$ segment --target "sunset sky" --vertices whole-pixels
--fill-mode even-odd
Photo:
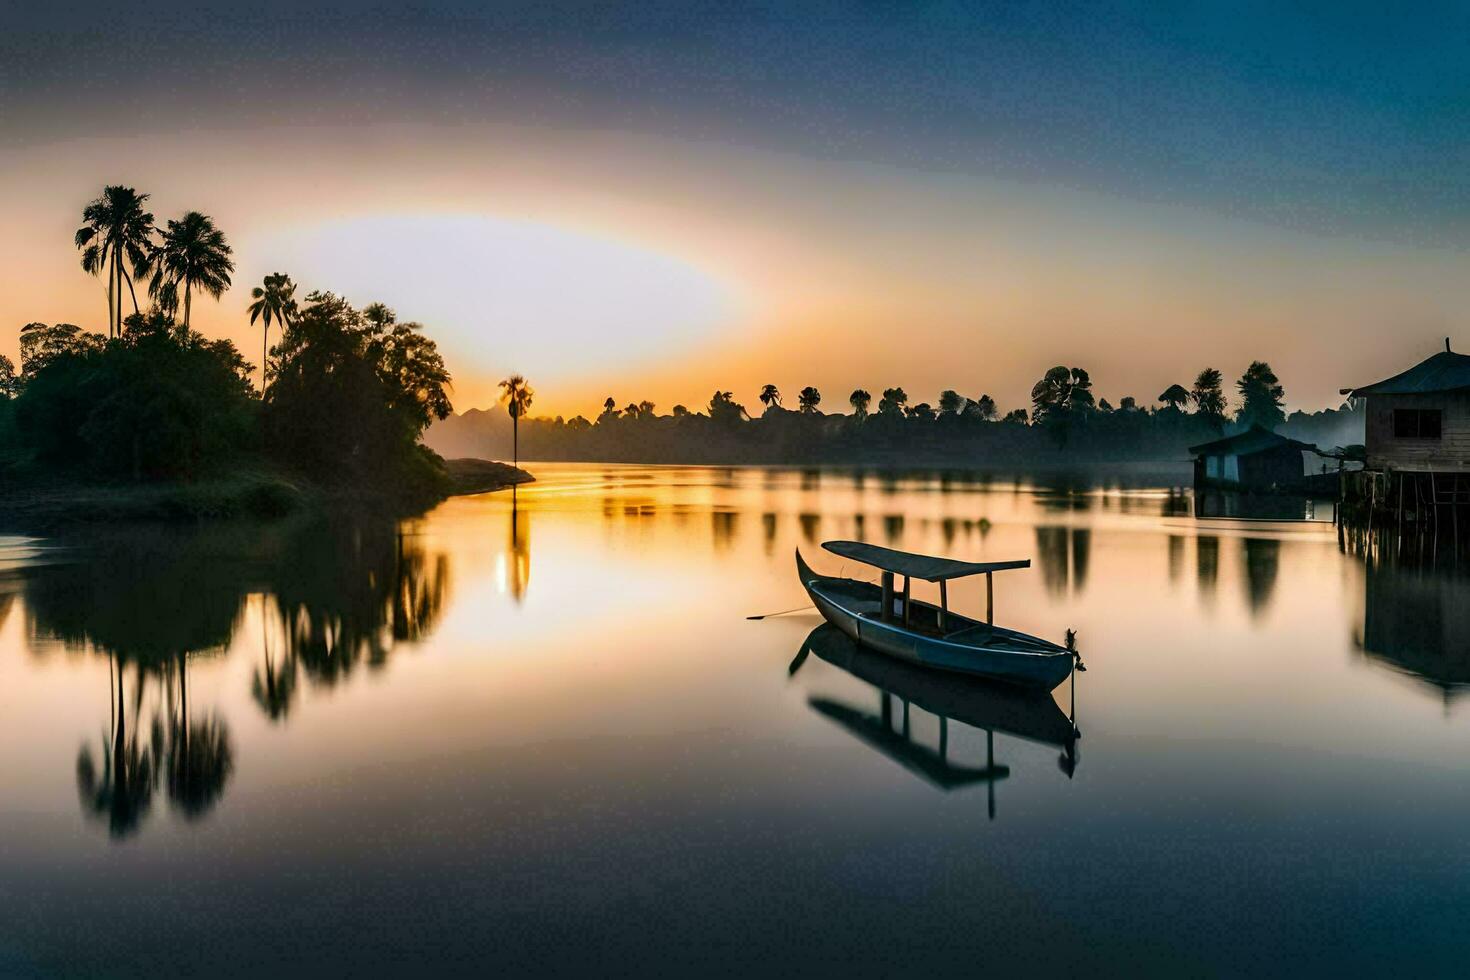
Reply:
[[[236,286],[218,302],[195,302],[196,325],[260,358],[260,337],[244,313],[250,288],[273,270],[424,323],[454,371],[456,409],[491,405],[497,378],[520,370],[538,390],[533,414],[594,414],[604,396],[702,407],[717,386],[753,406],[759,385],[818,386],[834,410],[854,387],[904,386],[913,400],[935,400],[942,387],[1022,406],[1035,379],[1054,363],[1087,367],[1101,396],[1146,401],[1209,364],[1236,378],[1253,357],[1271,361],[1294,408],[1336,405],[1338,388],[1392,374],[1451,340],[1470,351],[1470,7],[1399,11],[1382,4],[996,5],[933,3],[429,3],[404,13],[355,3],[9,4],[0,5],[0,352],[15,357],[17,329],[32,319],[105,329],[105,286],[81,272],[71,240],[82,206],[109,182],[146,190],[159,222],[193,208],[212,214],[237,250]]]

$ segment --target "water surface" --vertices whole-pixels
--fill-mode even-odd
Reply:
[[[86,539],[0,541],[0,973],[349,972],[912,972],[999,970],[1169,972],[1455,970],[1467,948],[1459,915],[1470,895],[1470,713],[1457,699],[1470,674],[1463,638],[1470,592],[1455,574],[1369,565],[1341,550],[1330,522],[1197,519],[1185,491],[1094,483],[783,470],[537,465],[539,482],[516,493],[453,499],[420,519],[94,534]],[[1054,639],[1075,628],[1089,669],[1076,686],[1077,743],[1058,744],[1037,731],[1074,710],[1066,683],[1042,715],[900,676],[885,697],[864,665],[801,652],[819,621],[810,611],[754,622],[745,616],[801,606],[793,549],[824,571],[845,567],[818,544],[839,536],[978,560],[1032,557],[1033,569],[997,575],[997,621]],[[983,615],[983,582],[954,584],[951,605]]]

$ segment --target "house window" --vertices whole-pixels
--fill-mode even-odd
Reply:
[[[1441,439],[1441,422],[1442,412],[1438,409],[1393,409],[1394,437],[1402,439]]]

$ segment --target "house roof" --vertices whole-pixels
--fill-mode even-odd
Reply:
[[[1317,451],[1317,446],[1282,436],[1257,424],[1253,424],[1246,430],[1234,435],[1189,448],[1189,452],[1194,456],[1213,455],[1248,455],[1283,448],[1291,448],[1303,451]]]
[[[1373,384],[1361,387],[1340,390],[1342,394],[1357,398],[1368,395],[1419,394],[1453,391],[1470,389],[1470,355],[1457,353],[1446,350],[1437,353],[1404,372]]]

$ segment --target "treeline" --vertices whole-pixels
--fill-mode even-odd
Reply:
[[[0,469],[10,476],[121,482],[192,481],[253,467],[303,478],[319,485],[406,498],[432,498],[448,489],[442,460],[419,443],[430,421],[449,416],[448,373],[433,341],[379,303],[360,310],[330,292],[312,292],[298,303],[291,278],[277,272],[254,290],[247,312],[263,329],[259,388],[251,385],[256,369],[229,340],[208,340],[188,325],[194,294],[218,296],[229,286],[234,267],[229,244],[207,216],[192,211],[158,231],[144,206],[148,196],[124,187],[111,187],[87,207],[75,238],[85,271],[108,277],[108,333],[89,332],[73,324],[32,322],[20,328],[20,366],[0,355]],[[138,286],[144,284],[147,308],[138,304]],[[269,344],[271,326],[278,329],[278,343]]]
[[[1226,397],[1222,372],[1206,367],[1190,385],[1171,384],[1150,407],[1140,406],[1134,397],[1122,397],[1116,406],[1095,395],[1090,374],[1082,368],[1054,367],[1033,385],[1031,406],[1002,413],[991,396],[967,397],[952,389],[941,393],[935,403],[911,400],[904,388],[885,388],[876,400],[863,388],[849,393],[846,413],[824,413],[822,392],[810,386],[798,392],[795,408],[787,408],[777,386],[765,385],[758,394],[759,414],[753,414],[728,391],[717,391],[699,412],[678,404],[666,415],[647,400],[620,407],[610,396],[596,418],[507,418],[496,413],[472,411],[435,425],[425,438],[444,455],[505,455],[515,429],[521,457],[546,460],[595,460],[667,463],[873,463],[954,465],[1017,464],[1077,461],[1183,460],[1189,447],[1257,423],[1327,448],[1361,441],[1362,417],[1346,406],[1313,414],[1284,412],[1285,389],[1266,362],[1253,362],[1236,382],[1234,404]]]

